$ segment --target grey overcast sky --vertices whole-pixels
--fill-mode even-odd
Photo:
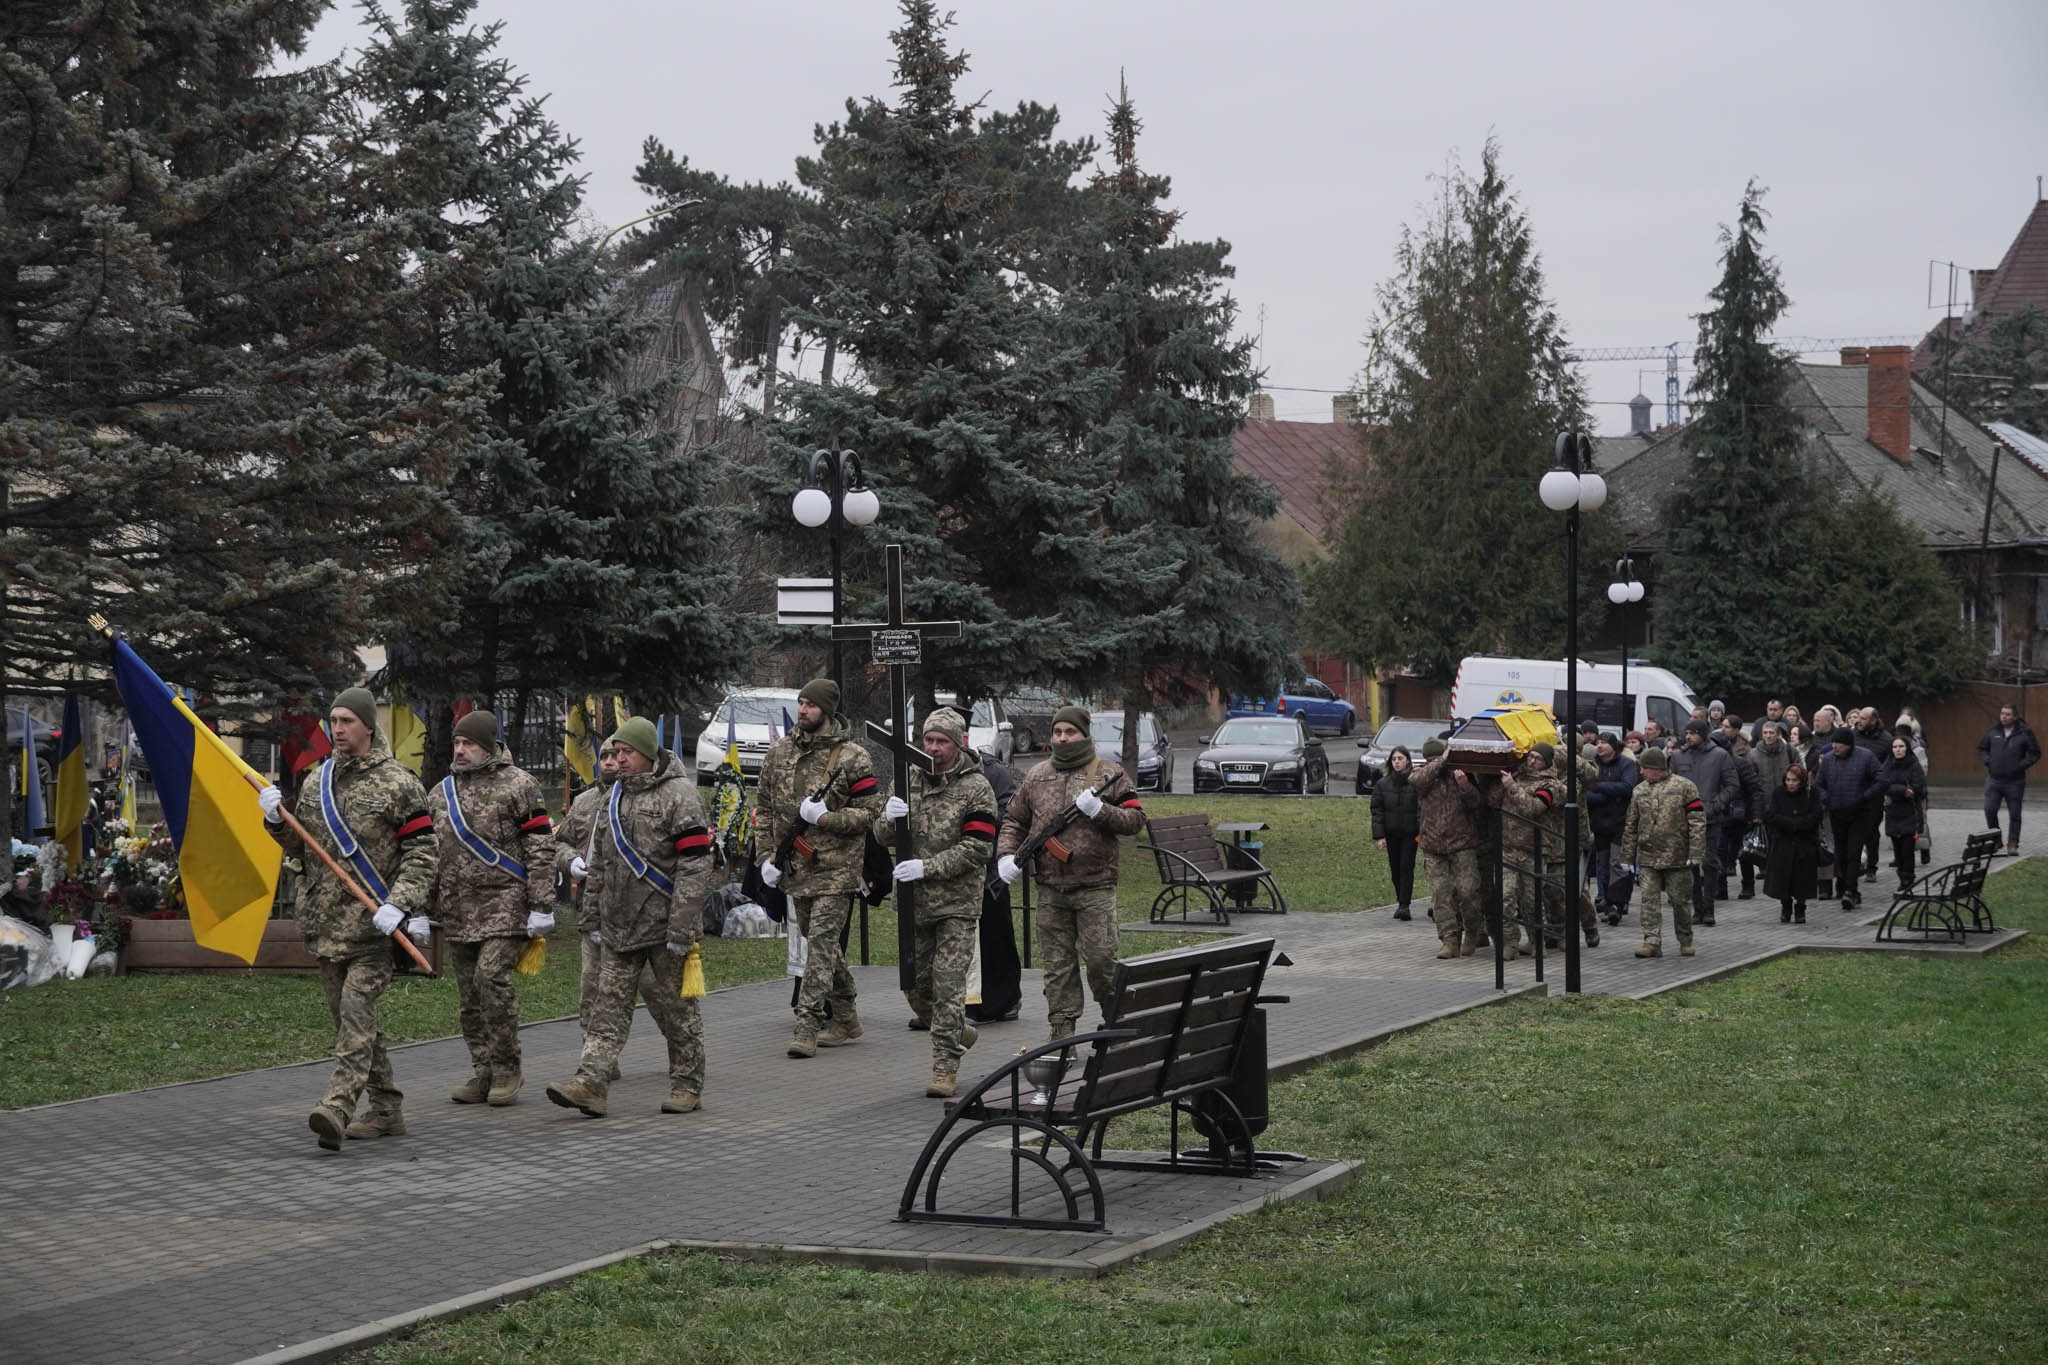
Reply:
[[[1498,136],[1572,344],[1588,348],[1690,343],[1717,269],[1717,234],[1751,175],[1769,187],[1770,240],[1793,301],[1783,334],[1829,338],[1920,334],[1926,327],[1929,260],[1994,266],[2031,208],[2048,161],[2048,3],[2038,0],[1568,4],[1517,0],[1397,4],[1202,0],[956,0],[953,41],[972,58],[962,89],[1001,108],[1027,99],[1058,106],[1066,136],[1097,135],[1121,69],[1145,123],[1141,160],[1172,178],[1186,233],[1231,241],[1245,330],[1258,333],[1279,416],[1327,421],[1331,390],[1352,383],[1361,365],[1376,286],[1389,275],[1401,225],[1417,220],[1448,157],[1474,167],[1486,137]],[[695,165],[741,180],[788,180],[816,125],[839,117],[848,96],[887,95],[891,0],[680,2],[649,0],[480,0],[478,22],[503,21],[502,50],[581,148],[592,218],[616,225],[646,210],[631,177],[643,136],[655,135]],[[1594,363],[1585,367],[1602,431],[1627,430],[1626,402],[1640,388],[1662,404],[1660,363]],[[316,57],[361,43],[355,10],[344,7],[316,35]]]

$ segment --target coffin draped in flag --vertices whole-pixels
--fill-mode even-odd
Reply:
[[[123,640],[114,641],[116,683],[162,805],[166,823],[178,851],[180,872],[196,943],[253,964],[276,891],[283,851],[266,831],[248,766],[184,704]]]

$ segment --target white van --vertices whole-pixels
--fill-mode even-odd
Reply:
[[[1691,688],[1672,671],[1631,660],[1627,666],[1628,701],[1622,696],[1622,667],[1617,664],[1592,664],[1582,661],[1577,665],[1578,719],[1611,731],[1641,730],[1645,722],[1655,719],[1668,736],[1680,734],[1699,702]],[[1567,667],[1565,661],[1469,656],[1461,661],[1451,700],[1452,716],[1466,720],[1488,709],[1520,702],[1551,704],[1561,728],[1567,717]]]

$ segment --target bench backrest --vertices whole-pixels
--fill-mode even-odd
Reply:
[[[1147,820],[1148,835],[1154,847],[1187,859],[1204,873],[1215,874],[1227,871],[1206,813],[1152,817]],[[1173,859],[1154,854],[1163,882],[1184,881],[1188,876],[1187,869]]]
[[[1988,864],[1997,854],[2001,846],[2001,834],[1994,829],[1971,835],[1966,839],[1963,857],[1965,862]]]
[[[1104,1118],[1220,1087],[1231,1077],[1275,942],[1269,937],[1171,951],[1118,963],[1105,1027],[1138,1029],[1138,1037],[1094,1045],[1072,1103],[1078,1116]]]

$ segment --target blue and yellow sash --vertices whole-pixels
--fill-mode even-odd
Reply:
[[[664,895],[674,896],[674,885],[672,879],[651,864],[626,838],[620,819],[620,800],[623,782],[613,784],[608,802],[608,818],[612,839],[623,861],[634,876],[646,881]]]
[[[451,830],[457,843],[487,866],[505,873],[522,883],[528,881],[528,871],[522,863],[498,850],[475,833],[468,824],[461,810],[454,776],[450,775],[442,781],[441,790],[447,805]]]
[[[320,768],[317,786],[323,820],[338,848],[367,888],[378,901],[387,902],[389,898],[388,886],[370,862],[343,816],[333,790],[334,759],[330,758]]]

